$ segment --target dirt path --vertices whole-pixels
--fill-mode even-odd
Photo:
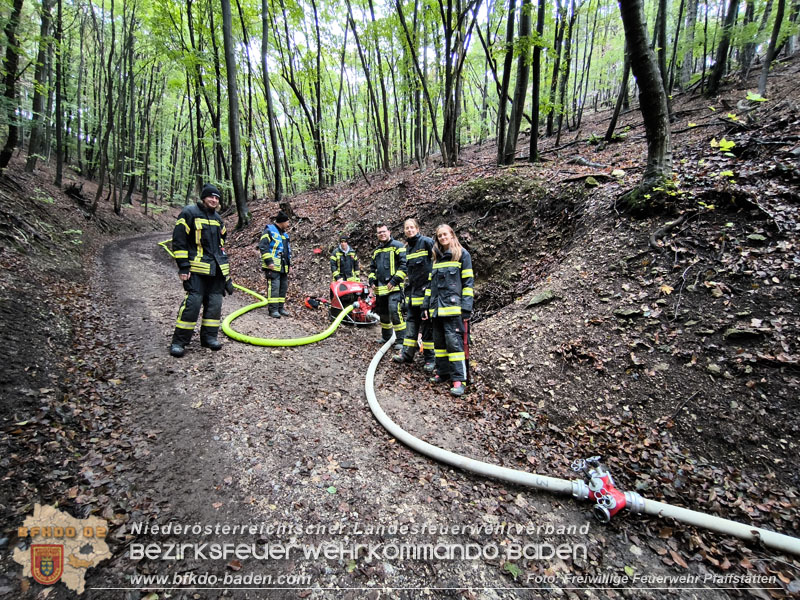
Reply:
[[[164,236],[149,234],[109,244],[100,256],[91,284],[96,293],[96,310],[106,312],[107,335],[121,357],[114,394],[120,399],[121,429],[128,444],[127,458],[106,469],[115,472],[113,489],[126,509],[111,540],[115,558],[88,573],[86,598],[139,598],[168,587],[172,598],[261,597],[381,597],[534,598],[554,595],[573,597],[674,597],[668,591],[559,590],[565,587],[602,587],[549,580],[560,575],[625,574],[626,567],[641,576],[703,574],[702,568],[670,569],[632,532],[643,523],[600,525],[590,519],[588,506],[474,477],[424,459],[391,439],[372,417],[363,392],[364,374],[375,349],[378,330],[342,328],[324,342],[293,349],[274,349],[244,345],[225,338],[223,350],[215,353],[199,347],[197,335],[182,360],[168,357],[167,346],[182,293],[172,262],[156,244]],[[472,457],[502,464],[508,450],[474,443],[479,433],[504,426],[467,403],[421,382],[416,397],[396,394],[398,380],[424,382],[421,372],[403,371],[385,359],[375,380],[379,401],[396,423],[429,442]],[[130,554],[146,543],[159,544],[162,553],[173,543],[255,544],[260,555],[266,543],[278,553],[272,559],[194,557],[189,549],[183,559],[134,559]],[[306,321],[302,308],[292,307],[295,317],[274,321],[261,309],[236,321],[237,330],[266,337],[294,337],[319,331],[318,323]],[[136,525],[256,526],[254,531],[171,535],[136,532]],[[517,544],[546,556],[507,561],[507,552]],[[425,552],[425,545],[437,545],[438,558],[398,558],[398,552]],[[224,299],[224,315],[250,302],[242,293]],[[682,590],[679,597],[726,597],[723,592]],[[330,557],[306,558],[304,552],[327,542]],[[559,544],[579,557],[562,559],[546,555]],[[482,558],[462,559],[459,552],[467,545]],[[558,535],[550,530],[573,527],[574,532]],[[161,584],[138,576],[167,577]],[[62,588],[53,597],[69,597]]]

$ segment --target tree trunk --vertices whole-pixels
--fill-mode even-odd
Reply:
[[[709,97],[716,95],[726,68],[728,52],[734,24],[737,14],[739,0],[729,0],[728,9],[725,18],[722,35],[717,50],[715,64],[709,79],[706,95]]]
[[[511,165],[514,161],[518,137],[523,115],[528,82],[529,70],[531,22],[531,0],[522,0],[520,12],[520,19],[519,36],[520,42],[516,81],[512,108],[505,145],[505,150],[502,164]]]
[[[275,193],[274,198],[275,202],[280,203],[282,198],[281,160],[278,148],[278,140],[276,120],[270,85],[268,66],[268,55],[269,7],[269,0],[262,0],[262,48],[261,52],[263,81],[264,83],[269,125],[270,141],[273,155],[274,181]]]
[[[694,69],[694,38],[697,15],[698,0],[688,0],[688,7],[685,26],[685,39],[684,43],[685,49],[683,54],[681,66],[680,85],[681,89],[686,89]]]
[[[24,0],[14,0],[11,14],[5,26],[6,50],[3,66],[5,73],[4,81],[7,119],[8,123],[8,135],[5,145],[0,153],[0,172],[8,165],[18,141],[19,133],[18,119],[16,112],[18,105],[16,90],[17,71],[19,60],[19,47],[16,35]]]
[[[63,39],[63,0],[57,0],[56,34],[55,37],[56,59],[56,74],[55,107],[56,118],[55,122],[56,136],[56,169],[54,181],[54,185],[61,189],[62,185],[64,156],[63,96],[64,92],[64,50],[62,45]]]
[[[238,87],[236,73],[235,47],[232,34],[232,20],[230,0],[221,0],[223,23],[223,38],[228,90],[229,110],[229,116],[228,120],[231,149],[231,156],[232,178],[238,217],[237,229],[243,228],[250,222],[250,214],[242,180],[242,170],[238,97]]]
[[[560,145],[561,132],[566,103],[566,90],[569,77],[572,59],[571,52],[572,38],[573,30],[576,18],[575,0],[571,0],[569,23],[567,30],[566,40],[564,46],[564,71],[561,77],[561,81],[559,97],[559,110],[557,130],[556,146]]]
[[[654,187],[665,184],[672,177],[672,155],[667,100],[654,52],[648,45],[644,17],[642,0],[620,0],[620,10],[631,59],[631,68],[640,90],[639,99],[646,132],[648,152],[646,169],[638,188],[639,193],[629,197],[629,202],[634,206],[641,205],[643,195]]]
[[[537,17],[537,40],[533,50],[532,99],[531,132],[529,158],[530,162],[537,162],[539,159],[538,146],[539,130],[539,115],[540,95],[541,73],[541,58],[545,13],[545,0],[537,0],[538,4]]]
[[[507,21],[505,45],[505,52],[502,81],[499,96],[497,126],[497,161],[498,165],[506,164],[505,160],[506,116],[507,99],[511,76],[511,70],[513,62],[515,13],[516,11],[515,0],[509,0],[509,7]]]
[[[785,0],[778,0],[778,5],[776,11],[776,16],[767,52],[762,69],[758,84],[759,93],[762,97],[766,94],[767,78],[771,64],[774,59],[776,52],[777,41],[780,33],[785,10]]]
[[[612,117],[604,137],[605,142],[608,143],[612,141],[617,122],[622,108],[624,99],[627,93],[631,63],[630,62],[630,54],[627,40],[625,44],[624,54],[623,77]]]
[[[554,48],[555,55],[550,88],[550,109],[547,118],[547,135],[551,136],[553,133],[556,104],[557,85],[559,80],[561,56],[561,50],[565,26],[566,16],[560,0],[556,0],[557,8],[557,17],[558,21],[554,26]]]
[[[42,0],[39,42],[34,75],[34,93],[32,105],[32,119],[27,161],[25,167],[25,172],[32,173],[35,169],[37,161],[42,151],[43,141],[42,122],[45,97],[44,90],[47,77],[46,69],[47,65],[48,39],[50,31],[52,0]]]

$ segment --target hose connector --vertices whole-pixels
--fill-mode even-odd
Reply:
[[[583,473],[585,482],[580,482],[586,489],[586,495],[577,496],[576,489],[583,493],[583,489],[576,486],[576,482],[573,482],[573,495],[580,498],[585,498],[594,501],[593,514],[600,521],[606,523],[610,521],[612,517],[626,506],[629,500],[628,495],[631,495],[630,500],[638,507],[644,503],[637,494],[630,492],[626,494],[616,488],[612,476],[601,463],[599,455],[584,459],[576,459],[572,464],[573,471]],[[636,512],[642,512],[640,507]]]

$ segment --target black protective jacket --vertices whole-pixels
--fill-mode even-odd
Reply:
[[[193,273],[214,276],[218,269],[227,280],[229,274],[229,267],[228,258],[224,250],[224,245],[226,237],[226,228],[219,214],[214,210],[208,210],[201,201],[196,204],[186,206],[181,212],[173,230],[172,243],[174,255],[180,274]]]
[[[460,260],[454,261],[449,250],[437,261],[433,263],[430,285],[426,291],[422,308],[429,311],[430,317],[461,316],[466,319],[470,317],[473,307],[474,294],[473,289],[474,276],[470,254],[467,250],[462,248]]]
[[[378,297],[401,290],[400,286],[406,277],[406,246],[390,237],[389,241],[379,247],[373,252],[370,271],[368,278],[370,285],[375,285]],[[390,282],[393,286],[391,292],[387,289]]]
[[[405,291],[406,297],[412,306],[421,306],[423,302],[425,291],[428,285],[432,268],[433,251],[434,241],[430,238],[419,234],[407,240],[408,244],[406,253],[407,267],[407,275]]]

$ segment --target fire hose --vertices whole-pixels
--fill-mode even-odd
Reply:
[[[573,471],[582,473],[585,478],[569,480],[512,469],[472,459],[435,446],[408,433],[389,418],[378,403],[374,388],[375,373],[381,360],[396,339],[394,334],[376,353],[367,370],[365,381],[365,391],[370,409],[377,420],[392,436],[419,453],[461,470],[523,486],[570,496],[577,499],[594,501],[593,514],[605,523],[625,508],[636,514],[644,514],[667,518],[752,542],[761,542],[764,546],[800,556],[800,539],[761,528],[661,502],[646,499],[636,492],[618,490],[611,475],[599,462],[599,456],[575,460],[572,465]],[[226,317],[221,325],[224,333],[236,341],[262,346],[297,346],[318,342],[330,336],[355,306],[346,306],[327,329],[314,335],[289,339],[273,339],[250,336],[235,331],[230,325],[233,321],[248,312],[267,305],[268,300],[261,295],[235,283],[234,288],[254,296],[258,301],[237,310]],[[170,240],[159,243],[172,257],[172,252],[167,246]]]
[[[688,509],[647,499],[635,492],[623,492],[617,489],[610,474],[599,462],[599,457],[575,460],[572,465],[573,471],[584,473],[584,479],[567,480],[508,468],[472,459],[435,446],[408,433],[389,418],[378,403],[374,388],[375,372],[382,358],[391,347],[395,339],[394,334],[375,354],[366,373],[365,391],[371,411],[380,424],[395,438],[412,449],[435,460],[465,471],[515,484],[595,502],[594,513],[601,521],[607,522],[624,507],[637,514],[645,514],[674,519],[693,526],[710,530],[720,534],[733,536],[751,542],[760,542],[770,548],[800,556],[800,539],[776,532]]]
[[[346,306],[324,331],[308,336],[287,339],[265,338],[243,334],[233,329],[232,324],[238,318],[251,311],[268,305],[268,299],[258,293],[243,286],[233,283],[233,287],[250,295],[257,299],[256,302],[241,308],[228,315],[221,324],[222,331],[229,337],[237,341],[257,346],[280,347],[292,347],[315,343],[323,340],[330,336],[353,309],[354,305]],[[158,244],[174,259],[174,254],[168,246],[172,239],[163,241]]]

